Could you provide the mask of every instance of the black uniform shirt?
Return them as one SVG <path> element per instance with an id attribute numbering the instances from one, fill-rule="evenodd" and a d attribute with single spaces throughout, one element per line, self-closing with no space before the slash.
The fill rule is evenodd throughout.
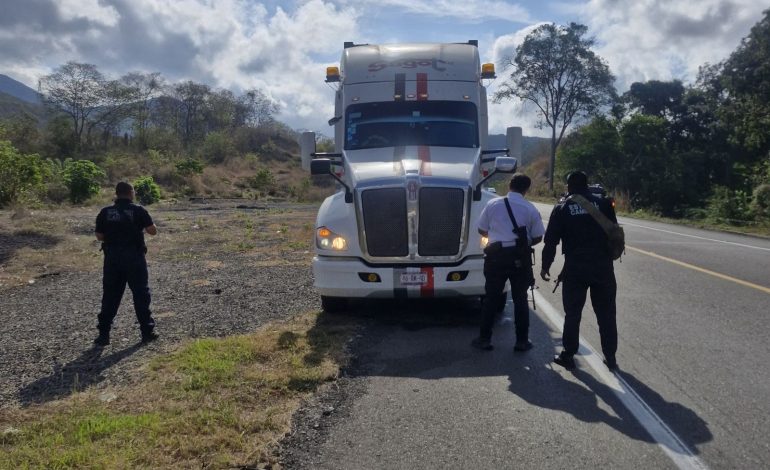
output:
<path id="1" fill-rule="evenodd" d="M 123 248 L 128 247 L 136 247 L 144 250 L 144 229 L 154 224 L 152 218 L 142 206 L 134 204 L 129 199 L 116 199 L 115 204 L 102 209 L 96 219 L 96 226 L 95 231 L 105 235 L 104 244 L 106 248 L 117 247 Z"/>
<path id="2" fill-rule="evenodd" d="M 542 258 L 542 264 L 544 269 L 548 270 L 554 260 L 558 243 L 562 241 L 562 250 L 568 264 L 575 263 L 591 265 L 605 265 L 612 266 L 612 258 L 610 253 L 606 234 L 597 221 L 576 202 L 571 200 L 566 200 L 553 207 L 544 238 L 544 246 Z M 578 193 L 598 207 L 601 212 L 613 222 L 617 224 L 617 218 L 609 200 L 588 192 Z"/>

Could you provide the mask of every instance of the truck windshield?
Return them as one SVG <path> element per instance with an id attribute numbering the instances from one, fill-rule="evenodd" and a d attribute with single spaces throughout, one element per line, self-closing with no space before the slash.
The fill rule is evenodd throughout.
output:
<path id="1" fill-rule="evenodd" d="M 415 145 L 478 148 L 478 119 L 476 106 L 469 102 L 443 101 L 395 101 L 391 102 L 363 103 L 350 105 L 347 110 L 346 120 L 345 149 L 348 150 Z"/>

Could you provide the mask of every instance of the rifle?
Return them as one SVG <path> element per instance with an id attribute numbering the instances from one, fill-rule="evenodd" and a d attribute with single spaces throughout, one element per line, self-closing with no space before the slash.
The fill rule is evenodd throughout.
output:
<path id="1" fill-rule="evenodd" d="M 562 270 L 557 277 L 556 280 L 555 286 L 552 292 L 553 293 L 555 293 L 561 283 L 563 279 L 564 270 Z"/>

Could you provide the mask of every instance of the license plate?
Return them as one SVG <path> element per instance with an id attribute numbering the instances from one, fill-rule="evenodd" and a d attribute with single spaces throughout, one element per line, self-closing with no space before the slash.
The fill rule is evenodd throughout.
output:
<path id="1" fill-rule="evenodd" d="M 428 282 L 427 273 L 421 272 L 417 273 L 404 273 L 400 274 L 400 281 L 402 285 L 423 285 Z"/>

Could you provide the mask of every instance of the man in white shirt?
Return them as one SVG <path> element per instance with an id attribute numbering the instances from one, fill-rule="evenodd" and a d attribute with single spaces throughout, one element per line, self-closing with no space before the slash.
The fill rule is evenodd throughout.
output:
<path id="1" fill-rule="evenodd" d="M 541 241 L 545 231 L 540 214 L 532 203 L 523 198 L 531 185 L 531 179 L 523 174 L 515 174 L 511 179 L 507 196 L 490 200 L 479 217 L 478 232 L 489 240 L 485 253 L 484 273 L 486 278 L 482 320 L 479 337 L 472 341 L 472 346 L 482 350 L 492 350 L 491 338 L 495 315 L 504 307 L 505 299 L 502 295 L 506 281 L 510 281 L 513 302 L 516 339 L 514 351 L 522 352 L 533 348 L 528 338 L 529 314 L 527 291 L 534 283 L 532 264 L 532 247 Z"/>

